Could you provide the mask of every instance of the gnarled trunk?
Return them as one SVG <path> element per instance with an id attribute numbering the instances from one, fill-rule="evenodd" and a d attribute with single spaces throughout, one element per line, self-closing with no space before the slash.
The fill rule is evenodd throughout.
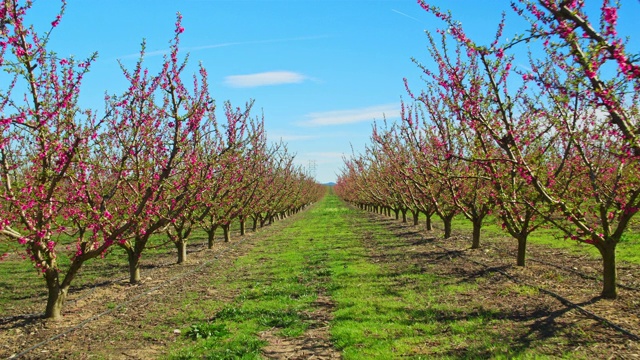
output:
<path id="1" fill-rule="evenodd" d="M 61 287 L 59 282 L 58 273 L 55 269 L 47 269 L 44 275 L 46 282 L 48 292 L 47 303 L 45 311 L 45 318 L 57 321 L 62 318 L 61 312 L 66 299 L 69 287 Z"/>
<path id="2" fill-rule="evenodd" d="M 101 253 L 99 252 L 94 252 L 90 254 L 84 253 L 80 256 L 76 256 L 70 265 L 62 281 L 60 281 L 60 275 L 62 274 L 55 269 L 55 262 L 51 263 L 49 267 L 45 271 L 43 275 L 46 283 L 48 293 L 47 300 L 47 304 L 45 310 L 45 318 L 57 321 L 62 318 L 62 309 L 72 282 L 84 262 L 97 256 Z"/>
<path id="3" fill-rule="evenodd" d="M 419 222 L 419 211 L 413 211 L 412 209 L 413 225 L 416 226 L 417 226 Z"/>
<path id="4" fill-rule="evenodd" d="M 403 223 L 407 223 L 407 209 L 401 209 L 402 217 L 402 221 Z"/>

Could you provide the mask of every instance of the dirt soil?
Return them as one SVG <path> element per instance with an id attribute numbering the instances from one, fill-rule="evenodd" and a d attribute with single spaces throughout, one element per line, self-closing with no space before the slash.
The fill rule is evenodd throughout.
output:
<path id="1" fill-rule="evenodd" d="M 320 295 L 313 305 L 315 310 L 306 314 L 312 325 L 308 329 L 303 336 L 292 338 L 283 338 L 276 335 L 274 330 L 269 330 L 260 334 L 261 338 L 269 343 L 262 351 L 263 355 L 270 359 L 287 360 L 320 360 L 341 359 L 341 354 L 331 345 L 329 330 L 329 323 L 333 317 L 332 312 L 334 305 L 330 298 L 325 295 Z"/>
<path id="2" fill-rule="evenodd" d="M 479 249 L 470 249 L 471 241 L 470 234 L 454 233 L 450 239 L 440 239 L 442 231 L 426 231 L 423 224 L 416 226 L 405 224 L 382 215 L 368 214 L 369 219 L 381 222 L 402 240 L 391 245 L 381 245 L 371 241 L 364 242 L 378 262 L 401 271 L 414 267 L 449 278 L 456 282 L 474 282 L 483 277 L 481 284 L 473 293 L 461 294 L 453 301 L 463 304 L 473 302 L 484 308 L 497 310 L 507 318 L 513 320 L 513 329 L 504 329 L 505 335 L 524 330 L 517 342 L 524 348 L 535 342 L 547 341 L 545 354 L 551 355 L 574 350 L 584 353 L 591 359 L 640 359 L 640 267 L 636 264 L 618 263 L 618 298 L 613 301 L 599 297 L 602 285 L 600 278 L 601 262 L 583 253 L 528 244 L 526 268 L 516 266 L 517 241 L 510 238 L 483 240 Z M 539 290 L 534 294 L 521 293 L 533 288 Z"/>
<path id="3" fill-rule="evenodd" d="M 236 294 L 221 292 L 206 285 L 208 280 L 232 266 L 235 259 L 249 252 L 256 242 L 279 229 L 279 225 L 265 228 L 228 243 L 217 242 L 211 251 L 202 244 L 191 244 L 188 248 L 188 260 L 186 264 L 175 265 L 175 254 L 171 252 L 153 258 L 154 265 L 143 266 L 141 270 L 143 281 L 137 285 L 128 285 L 128 276 L 112 282 L 107 279 L 98 280 L 94 286 L 83 289 L 72 289 L 63 312 L 64 319 L 59 322 L 47 321 L 41 318 L 43 302 L 39 302 L 39 307 L 29 306 L 25 307 L 22 315 L 9 316 L 0 318 L 0 358 L 43 359 L 152 359 L 166 354 L 166 346 L 181 336 L 177 324 L 170 324 L 161 318 L 150 320 L 143 314 L 158 307 L 172 309 L 173 313 L 183 311 L 184 294 L 188 292 L 199 292 L 199 299 L 231 302 Z M 168 327 L 163 339 L 145 335 L 160 327 Z"/>
<path id="4" fill-rule="evenodd" d="M 635 335 L 640 335 L 640 266 L 619 263 L 619 279 L 623 285 L 616 300 L 600 299 L 599 261 L 570 251 L 530 245 L 528 249 L 528 263 L 525 268 L 515 267 L 515 242 L 508 239 L 492 242 L 483 242 L 480 249 L 470 250 L 469 234 L 456 234 L 448 240 L 436 239 L 437 232 L 424 232 L 423 225 L 415 227 L 375 214 L 366 214 L 368 218 L 382 223 L 400 238 L 394 249 L 369 241 L 370 235 L 362 235 L 373 261 L 400 271 L 409 267 L 416 267 L 461 281 L 473 281 L 483 276 L 487 280 L 474 294 L 461 294 L 455 301 L 472 301 L 484 303 L 487 307 L 499 309 L 516 323 L 528 329 L 521 339 L 523 345 L 578 328 L 584 331 L 560 345 L 549 344 L 551 353 L 557 345 L 559 350 L 587 348 L 594 358 L 640 359 L 640 346 L 637 340 L 612 326 L 618 326 Z M 228 244 L 218 243 L 213 250 L 205 250 L 202 244 L 190 245 L 189 262 L 184 265 L 175 265 L 173 252 L 153 261 L 163 265 L 143 268 L 143 282 L 132 287 L 124 278 L 114 282 L 97 281 L 95 286 L 73 291 L 64 312 L 64 322 L 45 321 L 36 314 L 43 309 L 26 306 L 20 314 L 0 318 L 0 358 L 9 358 L 18 354 L 24 359 L 85 359 L 98 358 L 121 359 L 152 359 L 166 354 L 166 346 L 182 335 L 162 318 L 150 320 L 143 315 L 145 311 L 170 304 L 174 312 L 183 311 L 181 293 L 198 292 L 200 298 L 230 302 L 236 294 L 222 292 L 204 285 L 200 280 L 215 276 L 231 266 L 237 258 L 249 252 L 257 241 L 286 225 L 288 219 Z M 318 298 L 314 311 L 307 314 L 313 324 L 303 336 L 293 339 L 283 339 L 268 331 L 259 335 L 270 343 L 263 351 L 264 357 L 275 359 L 337 359 L 341 356 L 331 347 L 328 330 L 333 304 L 329 297 L 323 295 Z M 505 289 L 514 289 L 523 284 L 541 288 L 539 296 L 519 296 L 516 303 Z M 165 337 L 143 335 L 159 327 L 167 327 Z M 606 321 L 596 319 L 570 304 L 576 304 Z"/>

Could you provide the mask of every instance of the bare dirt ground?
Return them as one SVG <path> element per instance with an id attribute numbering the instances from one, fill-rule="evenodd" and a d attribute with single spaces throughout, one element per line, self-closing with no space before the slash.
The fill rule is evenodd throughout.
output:
<path id="1" fill-rule="evenodd" d="M 126 276 L 114 282 L 107 278 L 93 286 L 71 292 L 63 313 L 64 319 L 59 322 L 46 321 L 40 317 L 44 303 L 25 307 L 20 315 L 8 316 L 0 319 L 0 358 L 18 357 L 25 359 L 89 359 L 93 358 L 120 359 L 153 359 L 166 353 L 166 346 L 181 335 L 175 328 L 182 325 L 168 323 L 162 318 L 150 318 L 144 314 L 155 309 L 162 309 L 168 317 L 187 309 L 182 295 L 189 292 L 197 292 L 200 300 L 231 301 L 235 294 L 220 292 L 207 285 L 207 280 L 217 276 L 225 269 L 232 266 L 235 259 L 247 253 L 259 239 L 277 230 L 277 225 L 228 243 L 217 242 L 213 250 L 206 249 L 204 244 L 193 244 L 188 247 L 188 263 L 181 265 L 175 265 L 175 254 L 169 252 L 165 255 L 154 256 L 153 263 L 165 265 L 144 265 L 141 271 L 143 281 L 138 285 L 129 285 Z M 148 334 L 166 327 L 164 338 Z"/>
<path id="2" fill-rule="evenodd" d="M 340 353 L 331 345 L 329 330 L 329 323 L 333 317 L 332 316 L 333 303 L 329 297 L 325 295 L 320 295 L 314 304 L 315 310 L 306 314 L 308 319 L 310 319 L 312 324 L 303 336 L 285 339 L 276 335 L 274 330 L 266 331 L 260 334 L 261 338 L 269 343 L 262 351 L 264 356 L 270 359 L 289 360 L 302 360 L 307 359 L 320 360 L 341 359 Z"/>
<path id="3" fill-rule="evenodd" d="M 365 241 L 373 255 L 377 254 L 376 261 L 399 271 L 412 267 L 419 267 L 423 271 L 454 278 L 458 282 L 477 282 L 481 284 L 473 293 L 461 294 L 450 300 L 461 304 L 476 303 L 481 307 L 498 311 L 513 322 L 514 329 L 503 329 L 505 336 L 513 337 L 514 332 L 518 333 L 517 346 L 527 347 L 536 342 L 548 341 L 546 354 L 551 355 L 573 350 L 586 354 L 587 358 L 602 359 L 640 359 L 640 266 L 622 263 L 618 265 L 619 297 L 615 300 L 602 299 L 599 295 L 602 287 L 599 277 L 601 262 L 585 254 L 573 253 L 565 249 L 557 249 L 529 244 L 527 251 L 527 267 L 516 267 L 516 241 L 508 238 L 481 242 L 481 249 L 470 249 L 471 241 L 469 234 L 456 234 L 448 239 L 435 238 L 440 232 L 425 231 L 424 225 L 412 226 L 375 214 L 367 214 L 370 219 L 383 222 L 401 241 L 392 245 L 381 245 Z"/>

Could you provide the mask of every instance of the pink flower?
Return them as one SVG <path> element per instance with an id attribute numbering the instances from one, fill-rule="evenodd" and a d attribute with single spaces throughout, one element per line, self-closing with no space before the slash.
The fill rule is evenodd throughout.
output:
<path id="1" fill-rule="evenodd" d="M 51 23 L 52 27 L 57 27 L 59 24 L 61 19 L 61 15 L 59 15 L 61 14 L 57 15 L 55 20 L 52 22 Z"/>

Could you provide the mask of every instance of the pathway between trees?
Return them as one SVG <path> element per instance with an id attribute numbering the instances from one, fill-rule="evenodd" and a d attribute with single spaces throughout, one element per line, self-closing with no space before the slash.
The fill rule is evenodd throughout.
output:
<path id="1" fill-rule="evenodd" d="M 553 356 L 579 358 L 630 358 L 640 353 L 638 343 L 613 329 L 580 313 L 532 287 L 515 283 L 498 271 L 514 270 L 500 259 L 487 267 L 465 260 L 464 256 L 491 253 L 491 246 L 472 253 L 462 246 L 466 238 L 458 237 L 443 241 L 392 220 L 351 209 L 331 194 L 304 212 L 213 251 L 193 251 L 187 266 L 170 265 L 145 269 L 146 282 L 134 288 L 117 282 L 86 294 L 76 292 L 77 304 L 70 308 L 63 323 L 48 323 L 38 319 L 16 318 L 0 323 L 0 357 L 5 358 L 44 341 L 42 345 L 24 354 L 23 358 L 203 359 L 268 358 L 276 359 L 401 358 L 469 358 Z M 110 308 L 115 310 L 72 331 L 81 321 Z M 570 275 L 547 274 L 553 283 L 565 284 Z M 628 327 L 637 332 L 637 313 L 628 313 Z M 613 311 L 631 298 L 623 296 L 617 303 L 608 303 Z M 156 289 L 133 301 L 131 294 L 142 293 L 144 289 Z M 46 340 L 66 331 L 65 335 L 51 341 Z"/>

